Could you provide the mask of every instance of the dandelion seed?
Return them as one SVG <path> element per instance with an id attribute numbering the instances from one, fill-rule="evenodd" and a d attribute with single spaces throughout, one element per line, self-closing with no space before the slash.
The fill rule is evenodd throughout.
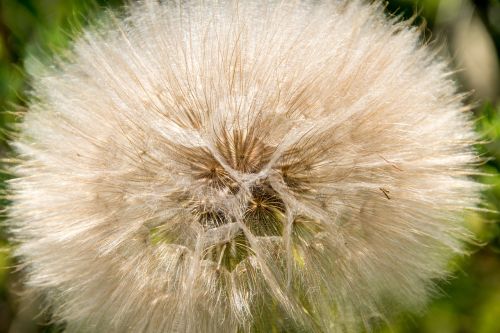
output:
<path id="1" fill-rule="evenodd" d="M 21 160 L 14 170 L 17 176 L 10 184 L 12 200 L 9 225 L 17 246 L 16 255 L 26 268 L 26 286 L 44 297 L 56 321 L 66 323 L 66 332 L 347 332 L 369 327 L 396 309 L 420 310 L 433 290 L 436 280 L 446 277 L 448 260 L 463 250 L 463 242 L 471 239 L 463 226 L 463 210 L 477 206 L 479 186 L 464 175 L 473 173 L 477 159 L 470 145 L 476 139 L 468 116 L 443 61 L 422 44 L 417 29 L 384 15 L 382 5 L 353 1 L 305 1 L 289 3 L 270 1 L 187 1 L 180 4 L 147 1 L 129 6 L 127 17 L 87 31 L 74 42 L 70 57 L 34 77 L 33 98 L 14 145 Z"/>

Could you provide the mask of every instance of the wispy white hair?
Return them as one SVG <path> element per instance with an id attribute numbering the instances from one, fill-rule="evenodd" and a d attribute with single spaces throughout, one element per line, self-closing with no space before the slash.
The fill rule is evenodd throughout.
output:
<path id="1" fill-rule="evenodd" d="M 423 44 L 418 29 L 385 15 L 382 6 L 361 1 L 208 1 L 152 2 L 130 4 L 125 17 L 109 16 L 108 23 L 87 30 L 74 43 L 70 55 L 34 78 L 33 96 L 15 145 L 21 159 L 11 186 L 10 229 L 17 244 L 16 254 L 25 267 L 27 287 L 43 295 L 56 321 L 66 323 L 68 332 L 343 332 L 367 328 L 396 309 L 420 310 L 434 287 L 435 280 L 446 277 L 448 262 L 470 237 L 463 226 L 464 210 L 476 206 L 479 186 L 468 178 L 478 160 L 470 145 L 476 140 L 467 111 L 444 62 Z"/>

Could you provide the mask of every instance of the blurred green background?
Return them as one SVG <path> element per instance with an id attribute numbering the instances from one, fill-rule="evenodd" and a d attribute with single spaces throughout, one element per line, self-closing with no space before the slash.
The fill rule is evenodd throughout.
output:
<path id="1" fill-rule="evenodd" d="M 492 185 L 485 193 L 486 201 L 484 209 L 492 211 L 500 211 L 500 78 L 499 60 L 500 40 L 500 0 L 391 0 L 387 2 L 387 12 L 409 18 L 419 14 L 415 24 L 424 27 L 424 39 L 436 45 L 445 45 L 443 50 L 453 61 L 458 70 L 455 77 L 464 91 L 472 91 L 469 101 L 476 106 L 474 110 L 478 130 L 486 143 L 477 146 L 488 162 L 483 167 L 486 175 L 480 177 L 482 182 Z M 48 60 L 67 46 L 72 35 L 76 35 L 83 25 L 104 8 L 120 6 L 124 0 L 0 0 L 0 156 L 6 156 L 9 152 L 5 134 L 16 120 L 13 112 L 23 111 L 29 86 L 29 78 L 26 70 L 34 59 Z M 383 332 L 421 332 L 456 333 L 460 332 L 499 333 L 500 327 L 500 213 L 471 213 L 467 215 L 468 224 L 481 243 L 473 247 L 471 256 L 461 259 L 456 266 L 454 277 L 440 285 L 442 293 L 434 299 L 425 313 L 414 315 L 404 314 Z M 0 224 L 0 333 L 58 332 L 61 328 L 51 326 L 46 318 L 37 316 L 37 308 L 24 304 L 19 295 L 22 289 L 12 260 L 9 256 L 9 244 Z M 4 181 L 9 176 L 0 174 L 0 189 L 4 187 Z M 0 206 L 7 204 L 0 201 Z"/>

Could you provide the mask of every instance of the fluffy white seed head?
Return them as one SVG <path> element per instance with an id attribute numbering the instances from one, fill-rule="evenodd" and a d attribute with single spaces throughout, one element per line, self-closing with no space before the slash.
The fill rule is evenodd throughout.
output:
<path id="1" fill-rule="evenodd" d="M 10 229 L 17 244 L 16 254 L 26 267 L 27 286 L 44 296 L 56 320 L 67 323 L 67 332 L 205 332 L 276 331 L 343 332 L 365 327 L 397 308 L 418 309 L 424 304 L 436 280 L 446 276 L 447 263 L 469 237 L 463 226 L 464 209 L 477 205 L 478 186 L 468 178 L 476 159 L 470 144 L 476 139 L 466 111 L 444 64 L 424 45 L 416 29 L 384 16 L 382 7 L 358 1 L 188 1 L 177 4 L 147 1 L 130 6 L 126 18 L 110 17 L 108 24 L 87 31 L 75 41 L 69 58 L 35 77 L 34 95 L 15 146 L 21 158 L 11 188 Z"/>

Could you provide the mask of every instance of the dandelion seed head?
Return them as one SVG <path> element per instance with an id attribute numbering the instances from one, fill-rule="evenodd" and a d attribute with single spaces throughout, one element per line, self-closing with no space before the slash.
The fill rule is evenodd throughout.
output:
<path id="1" fill-rule="evenodd" d="M 56 321 L 67 323 L 67 332 L 197 332 L 276 331 L 347 332 L 369 327 L 396 309 L 420 310 L 434 290 L 435 282 L 447 276 L 449 259 L 463 251 L 463 243 L 471 238 L 463 226 L 464 210 L 478 205 L 478 185 L 469 179 L 477 159 L 471 145 L 476 139 L 466 110 L 444 63 L 424 44 L 416 28 L 385 15 L 381 6 L 360 1 L 329 1 L 281 3 L 274 1 L 189 1 L 178 3 L 146 1 L 130 5 L 125 18 L 109 17 L 109 23 L 87 30 L 74 41 L 70 56 L 35 77 L 33 97 L 14 145 L 21 159 L 11 186 L 10 230 L 17 243 L 16 255 L 26 267 L 26 285 L 44 297 Z"/>

